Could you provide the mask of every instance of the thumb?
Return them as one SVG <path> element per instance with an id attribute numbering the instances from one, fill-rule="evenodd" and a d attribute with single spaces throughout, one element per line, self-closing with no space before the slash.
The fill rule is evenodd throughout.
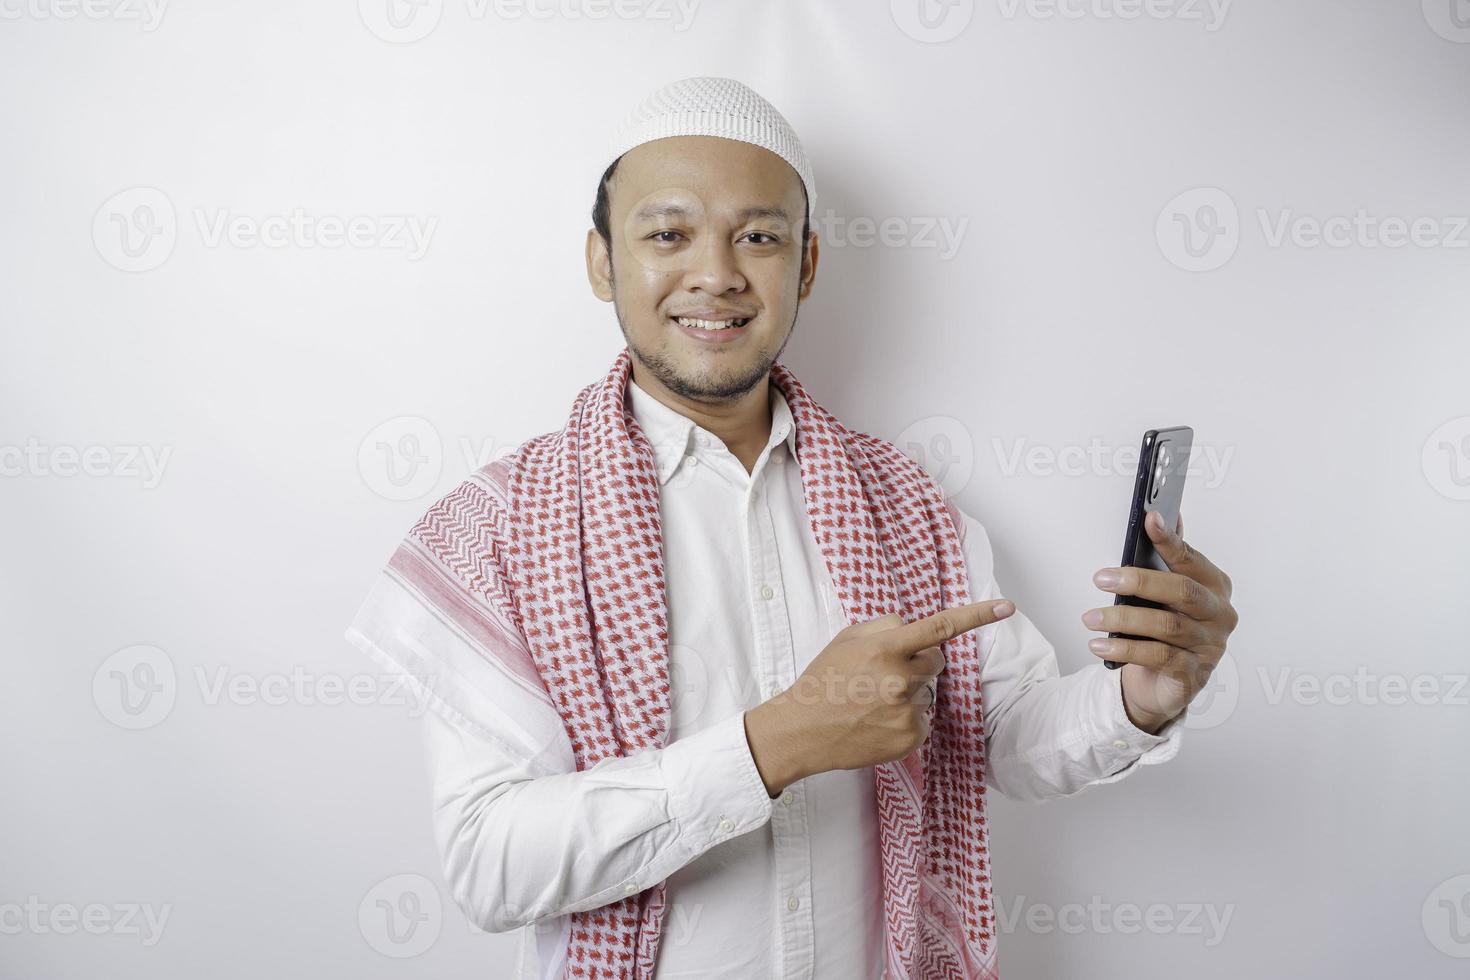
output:
<path id="1" fill-rule="evenodd" d="M 847 639 L 884 631 L 902 625 L 904 621 L 896 614 L 890 614 L 870 620 L 849 624 L 837 633 L 837 637 Z"/>

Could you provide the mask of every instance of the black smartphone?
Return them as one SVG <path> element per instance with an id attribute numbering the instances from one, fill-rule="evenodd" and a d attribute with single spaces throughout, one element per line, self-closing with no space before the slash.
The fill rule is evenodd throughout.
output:
<path id="1" fill-rule="evenodd" d="M 1148 567 L 1167 572 L 1169 568 L 1155 550 L 1145 528 L 1145 521 L 1151 512 L 1159 512 L 1167 528 L 1174 529 L 1177 525 L 1188 463 L 1192 446 L 1193 430 L 1186 425 L 1161 429 L 1151 429 L 1144 434 L 1128 517 L 1121 566 Z M 1116 595 L 1114 604 L 1164 609 L 1163 604 L 1133 596 Z M 1148 639 L 1117 632 L 1109 632 L 1110 638 Z M 1121 662 L 1104 660 L 1107 669 L 1119 669 Z"/>

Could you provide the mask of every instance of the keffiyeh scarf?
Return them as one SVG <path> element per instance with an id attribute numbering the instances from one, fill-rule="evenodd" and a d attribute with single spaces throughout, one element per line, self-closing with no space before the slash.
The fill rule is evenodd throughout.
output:
<path id="1" fill-rule="evenodd" d="M 524 637 L 520 663 L 500 666 L 525 682 L 543 685 L 566 728 L 578 772 L 604 760 L 660 748 L 668 743 L 670 687 L 658 485 L 652 449 L 624 399 L 633 357 L 624 347 L 605 376 L 579 391 L 563 429 L 530 439 L 433 505 L 389 566 L 405 577 L 423 579 L 417 595 L 471 640 L 513 627 Z M 974 631 L 947 640 L 928 739 L 905 759 L 875 766 L 888 946 L 886 974 L 904 980 L 995 978 L 995 932 L 987 846 L 980 666 Z M 812 399 L 790 370 L 777 362 L 768 376 L 787 401 L 796 423 L 798 465 L 809 521 L 847 618 L 854 623 L 896 613 L 908 622 L 971 600 L 955 512 L 923 468 L 885 440 L 847 428 Z M 566 975 L 589 980 L 653 978 L 665 909 L 665 882 L 614 903 L 571 915 Z M 479 655 L 497 657 L 494 643 L 483 643 Z"/>

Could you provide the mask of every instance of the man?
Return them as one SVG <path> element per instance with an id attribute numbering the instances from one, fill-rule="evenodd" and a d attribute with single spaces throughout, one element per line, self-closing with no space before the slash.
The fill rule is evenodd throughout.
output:
<path id="1" fill-rule="evenodd" d="M 662 88 L 630 115 L 612 145 L 587 238 L 587 271 L 595 295 L 613 304 L 626 344 L 605 378 L 582 389 L 563 430 L 542 435 L 480 471 L 432 507 L 401 545 L 347 634 L 355 643 L 426 690 L 436 832 L 451 892 L 472 921 L 491 932 L 525 928 L 514 977 L 992 977 L 997 974 L 983 792 L 989 786 L 1023 801 L 1074 795 L 1177 753 L 1181 715 L 1220 657 L 1235 622 L 1228 578 L 1172 530 L 1150 524 L 1147 532 L 1173 571 L 1103 569 L 1094 579 L 1103 590 L 1159 600 L 1167 609 L 1102 606 L 1083 615 L 1085 625 L 1153 639 L 1092 642 L 1096 656 L 1125 663 L 1060 676 L 1052 647 L 999 591 L 986 532 L 891 444 L 840 425 L 777 360 L 813 287 L 820 245 L 810 231 L 814 175 L 788 122 L 762 98 L 732 79 L 692 78 Z"/>

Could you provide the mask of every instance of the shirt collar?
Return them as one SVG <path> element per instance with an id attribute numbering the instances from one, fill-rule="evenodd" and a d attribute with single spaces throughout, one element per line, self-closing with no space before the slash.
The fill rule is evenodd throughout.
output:
<path id="1" fill-rule="evenodd" d="M 630 373 L 627 385 L 627 404 L 652 446 L 660 485 L 665 484 L 683 460 L 696 433 L 704 434 L 707 438 L 706 451 L 722 445 L 718 437 L 647 392 L 634 382 Z M 796 425 L 787 401 L 774 384 L 768 384 L 771 431 L 767 446 L 774 452 L 774 447 L 784 444 L 794 457 L 796 450 Z"/>

